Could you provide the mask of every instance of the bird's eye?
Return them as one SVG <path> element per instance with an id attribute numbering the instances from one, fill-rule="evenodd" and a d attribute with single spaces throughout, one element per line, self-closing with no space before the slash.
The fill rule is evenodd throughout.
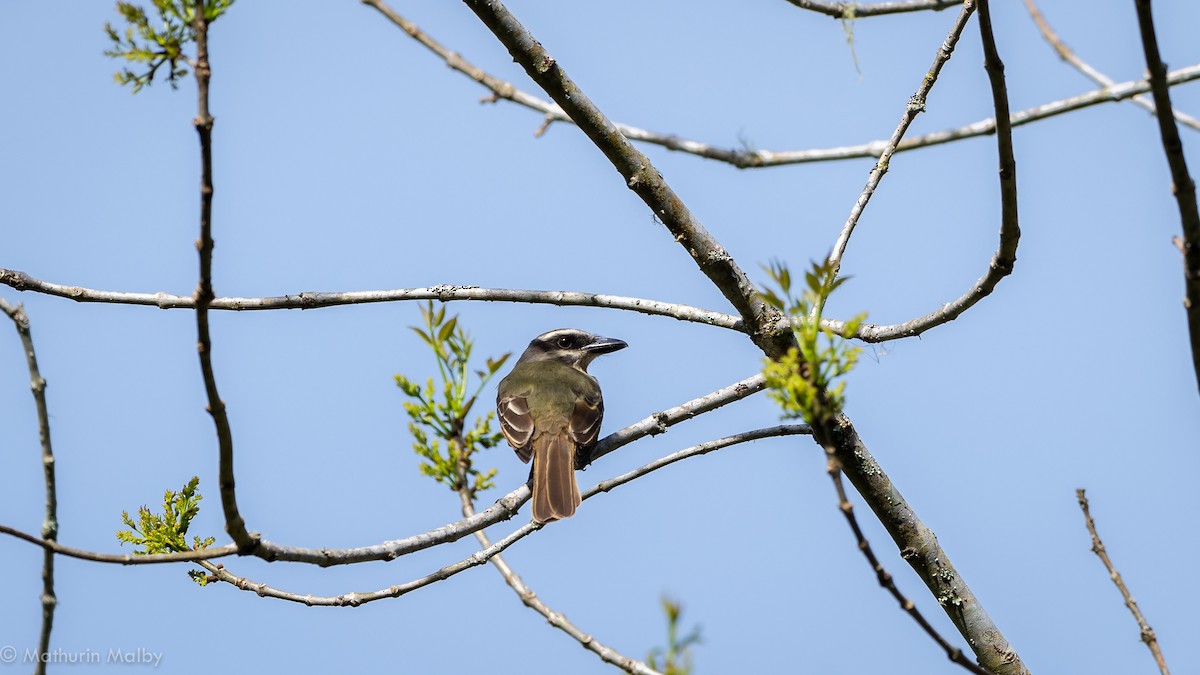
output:
<path id="1" fill-rule="evenodd" d="M 560 348 L 566 349 L 571 348 L 572 344 L 572 338 L 568 336 L 563 336 L 558 339 L 557 343 Z"/>

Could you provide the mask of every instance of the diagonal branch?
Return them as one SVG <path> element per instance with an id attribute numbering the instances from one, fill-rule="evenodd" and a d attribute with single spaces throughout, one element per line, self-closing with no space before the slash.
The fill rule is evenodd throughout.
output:
<path id="1" fill-rule="evenodd" d="M 495 504 L 472 516 L 419 534 L 370 546 L 345 549 L 313 549 L 290 547 L 263 540 L 253 554 L 269 561 L 279 560 L 329 566 L 376 560 L 389 561 L 416 551 L 455 541 L 488 526 L 513 517 L 530 496 L 529 487 L 524 484 L 497 500 Z M 747 397 L 763 389 L 765 383 L 760 373 L 726 387 L 660 412 L 608 435 L 597 444 L 600 454 L 593 454 L 593 460 L 643 437 L 664 432 L 671 426 L 727 404 Z M 0 534 L 7 534 L 62 555 L 99 562 L 126 564 L 145 564 L 207 560 L 246 552 L 233 545 L 179 553 L 147 555 L 97 553 L 63 546 L 56 542 L 46 541 L 7 526 L 0 525 Z"/>
<path id="2" fill-rule="evenodd" d="M 1165 66 L 1159 52 L 1150 4 L 1150 0 L 1135 0 L 1140 32 L 1163 146 L 1173 182 L 1172 189 L 1178 204 L 1183 234 L 1176 242 L 1184 256 L 1185 304 L 1194 371 L 1200 387 L 1200 210 L 1197 203 L 1195 184 L 1189 173 L 1175 119 L 1171 114 L 1171 106 Z"/>
<path id="3" fill-rule="evenodd" d="M 927 98 L 943 67 L 950 57 L 974 9 L 974 0 L 966 0 L 946 39 L 938 49 L 933 63 L 905 107 L 901 120 L 880 154 L 880 158 L 870 173 L 866 184 L 853 206 L 828 258 L 835 275 L 839 271 L 843 254 L 855 227 L 869 201 L 889 168 L 891 157 L 918 114 L 925 111 Z"/>
<path id="4" fill-rule="evenodd" d="M 1085 523 L 1092 540 L 1092 550 L 1100 559 L 1104 565 L 1111 579 L 1121 593 L 1127 607 L 1131 612 L 1139 627 L 1141 640 L 1146 644 L 1151 652 L 1162 675 L 1169 675 L 1169 671 L 1154 631 L 1149 625 L 1121 576 L 1114 567 L 1103 543 L 1099 536 L 1089 509 L 1089 504 L 1083 488 L 1078 488 L 1076 492 L 1077 500 L 1085 518 Z"/>
<path id="5" fill-rule="evenodd" d="M 783 331 L 775 333 L 772 326 L 780 318 L 779 313 L 764 302 L 751 282 L 731 256 L 694 216 L 653 165 L 589 99 L 542 46 L 498 0 L 464 0 L 505 47 L 531 78 L 546 91 L 609 160 L 625 180 L 628 187 L 640 197 L 690 255 L 700 269 L 736 309 L 747 327 L 752 340 L 769 354 L 783 354 L 790 341 L 790 334 Z"/>
<path id="6" fill-rule="evenodd" d="M 879 585 L 889 592 L 902 608 L 938 646 L 945 651 L 950 661 L 977 675 L 989 675 L 986 671 L 965 658 L 961 649 L 953 646 L 933 627 L 916 606 L 914 602 L 903 594 L 896 585 L 894 579 L 878 559 L 860 527 L 845 489 L 839 461 L 831 457 L 827 465 L 827 470 L 833 482 L 838 500 L 838 505 L 856 539 L 857 547 L 864 556 L 875 573 Z"/>
<path id="7" fill-rule="evenodd" d="M 542 525 L 530 521 L 500 540 L 460 561 L 444 567 L 428 575 L 406 583 L 367 593 L 354 592 L 335 596 L 318 596 L 288 592 L 232 574 L 220 566 L 205 561 L 200 564 L 212 574 L 215 580 L 227 582 L 241 590 L 253 592 L 260 596 L 315 606 L 356 606 L 391 597 L 396 597 L 447 578 L 467 569 L 483 564 L 519 540 L 541 529 Z M 811 433 L 805 425 L 781 425 L 774 427 L 750 431 L 692 446 L 645 465 L 633 471 L 603 482 L 583 492 L 581 496 L 585 500 L 624 484 L 675 462 L 746 442 L 769 437 Z M 476 513 L 463 521 L 476 521 L 482 514 Z M 528 488 L 523 486 L 525 498 L 528 499 Z"/>
<path id="8" fill-rule="evenodd" d="M 1094 68 L 1075 54 L 1053 29 L 1048 23 L 1033 0 L 1025 0 L 1025 5 L 1027 10 L 1037 26 L 1043 37 L 1061 58 L 1095 83 L 1105 87 L 1113 86 L 1115 82 L 1107 76 Z M 1200 120 L 1178 110 L 1173 110 L 1173 114 L 1176 120 L 1200 132 Z M 1153 114 L 1157 114 L 1153 101 L 1141 95 L 1132 97 L 1132 102 Z"/>
<path id="9" fill-rule="evenodd" d="M 45 515 L 41 530 L 42 541 L 48 544 L 56 544 L 58 533 L 55 461 L 52 448 L 48 408 L 45 397 L 46 381 L 40 373 L 31 333 L 29 320 L 22 305 L 13 305 L 0 296 L 0 309 L 13 321 L 25 354 L 37 414 L 39 438 L 41 446 L 45 488 Z M 54 589 L 54 552 L 48 548 L 44 552 L 43 561 L 42 620 L 37 655 L 49 654 L 49 645 L 57 599 Z M 45 675 L 46 658 L 37 658 L 35 668 L 35 675 Z"/>
<path id="10" fill-rule="evenodd" d="M 507 584 L 518 596 L 523 604 L 544 617 L 550 625 L 562 631 L 577 641 L 586 649 L 596 654 L 602 661 L 611 664 L 632 675 L 662 675 L 641 661 L 628 657 L 605 645 L 570 622 L 565 615 L 552 609 L 531 590 L 509 565 L 501 555 L 497 554 L 489 560 L 501 575 Z M 469 517 L 475 513 L 470 489 L 465 487 L 458 490 L 461 500 L 463 517 Z M 474 533 L 477 540 L 485 550 L 492 548 L 492 543 L 483 529 Z"/>

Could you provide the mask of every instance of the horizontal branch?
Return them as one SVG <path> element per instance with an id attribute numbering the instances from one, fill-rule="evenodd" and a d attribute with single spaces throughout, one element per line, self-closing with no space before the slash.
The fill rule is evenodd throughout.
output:
<path id="1" fill-rule="evenodd" d="M 110 554 L 69 547 L 52 540 L 46 540 L 8 526 L 0 524 L 0 534 L 5 534 L 38 546 L 63 556 L 90 561 L 125 565 L 194 562 L 219 558 L 237 554 L 237 546 L 232 544 L 200 550 L 165 554 Z"/>
<path id="2" fill-rule="evenodd" d="M 847 20 L 877 16 L 922 11 L 937 11 L 962 5 L 964 0 L 904 0 L 864 4 L 848 2 L 828 2 L 820 0 L 786 0 L 791 4 L 802 9 L 816 12 L 835 18 Z"/>
<path id="3" fill-rule="evenodd" d="M 1084 61 L 1065 43 L 1049 24 L 1033 0 L 1025 0 L 1026 9 L 1037 26 L 1043 37 L 1063 61 L 1067 63 L 1094 82 L 1102 86 L 1111 86 L 1115 84 L 1113 80 Z M 1177 121 L 1190 127 L 1194 130 L 1200 131 L 1200 120 L 1179 110 L 1172 110 Z M 1152 100 L 1141 95 L 1132 97 L 1132 102 L 1153 114 L 1157 114 Z"/>
<path id="4" fill-rule="evenodd" d="M 741 319 L 731 315 L 689 306 L 646 299 L 583 292 L 482 288 L 474 286 L 437 285 L 432 287 L 340 292 L 310 292 L 268 297 L 216 297 L 209 303 L 208 308 L 214 310 L 255 311 L 293 309 L 305 310 L 345 305 L 428 300 L 446 301 L 486 301 L 596 307 L 631 311 L 742 331 Z M 82 302 L 89 302 L 153 306 L 162 309 L 195 309 L 195 297 L 162 293 L 143 293 L 97 290 L 42 281 L 19 271 L 0 268 L 0 283 L 19 291 L 32 291 Z"/>
<path id="5" fill-rule="evenodd" d="M 887 140 L 882 139 L 854 145 L 802 150 L 748 150 L 722 147 L 668 133 L 657 132 L 614 121 L 614 125 L 627 139 L 730 164 L 738 168 L 760 168 L 805 163 L 863 158 L 879 158 L 887 146 Z M 546 124 L 559 121 L 573 123 L 569 116 L 556 104 L 523 91 L 511 83 L 489 74 L 463 58 L 460 54 L 443 46 L 414 24 L 398 14 L 382 0 L 364 0 L 364 4 L 371 6 L 441 58 L 450 68 L 464 74 L 493 93 L 486 101 L 507 100 L 545 115 Z M 1127 99 L 1151 91 L 1146 80 L 1135 80 L 1104 87 L 1077 96 L 1018 111 L 1011 116 L 1012 126 L 1019 126 L 1090 106 Z M 995 133 L 995 119 L 990 118 L 959 127 L 908 138 L 895 148 L 897 153 L 983 135 Z M 1200 64 L 1170 72 L 1167 82 L 1172 86 L 1200 79 Z M 930 0 L 929 4 L 941 4 L 942 8 L 961 5 L 961 2 L 941 2 Z M 881 3 L 890 5 L 903 3 Z"/>
<path id="6" fill-rule="evenodd" d="M 365 603 L 403 595 L 414 590 L 445 579 L 467 569 L 483 564 L 521 539 L 544 526 L 530 521 L 495 543 L 461 560 L 415 580 L 367 593 L 349 593 L 332 596 L 318 596 L 288 592 L 232 574 L 222 567 L 209 564 L 203 565 L 216 580 L 227 582 L 242 590 L 256 593 L 261 596 L 315 606 L 357 607 Z M 596 485 L 584 491 L 581 496 L 585 500 L 680 460 L 705 454 L 719 449 L 746 442 L 776 436 L 809 433 L 807 425 L 781 425 L 774 427 L 750 431 L 692 446 L 645 465 L 635 470 Z M 529 488 L 522 486 L 527 499 Z M 469 521 L 481 514 L 463 519 Z"/>

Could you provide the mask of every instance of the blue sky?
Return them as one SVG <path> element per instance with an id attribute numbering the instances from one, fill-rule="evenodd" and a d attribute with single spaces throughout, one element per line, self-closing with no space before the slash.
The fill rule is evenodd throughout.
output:
<path id="1" fill-rule="evenodd" d="M 868 348 L 847 386 L 847 410 L 866 442 L 1027 664 L 1037 672 L 1152 672 L 1150 656 L 1090 546 L 1073 490 L 1087 487 L 1101 535 L 1178 673 L 1200 670 L 1189 642 L 1197 631 L 1193 484 L 1200 419 L 1184 324 L 1178 219 L 1154 119 L 1129 103 L 1110 103 L 1015 130 L 1022 236 L 1015 273 L 964 317 L 920 337 Z M 510 104 L 479 105 L 484 90 L 444 65 L 372 10 L 355 2 L 241 2 L 211 30 L 217 294 L 243 296 L 454 285 L 605 292 L 733 311 L 582 133 L 562 123 L 535 139 L 539 116 Z M 665 640 L 660 594 L 683 601 L 685 625 L 702 625 L 695 672 L 959 673 L 877 585 L 839 514 L 819 450 L 806 439 L 763 440 L 684 462 L 585 503 L 576 517 L 523 540 L 505 556 L 542 600 L 603 642 L 636 659 Z M 155 85 L 136 96 L 113 84 L 102 25 L 117 18 L 111 3 L 8 3 L 0 37 L 0 266 L 50 281 L 99 289 L 190 294 L 196 283 L 198 176 L 194 84 Z M 888 137 L 955 17 L 950 11 L 858 20 L 852 54 L 840 23 L 775 0 L 747 3 L 510 3 L 510 7 L 611 119 L 722 145 L 784 150 L 845 145 Z M 418 474 L 394 373 L 424 380 L 435 365 L 409 327 L 420 322 L 417 305 L 404 303 L 274 312 L 213 314 L 214 362 L 235 435 L 239 504 L 252 529 L 277 542 L 310 547 L 373 545 L 458 519 L 457 496 Z M 160 654 L 165 672 L 211 672 L 214 663 L 297 671 L 603 673 L 608 667 L 523 606 L 489 566 L 406 596 L 353 609 L 306 608 L 218 585 L 197 589 L 180 566 L 126 568 L 59 558 L 54 646 L 69 652 L 145 649 Z M 194 316 L 183 310 L 88 304 L 0 288 L 3 298 L 26 303 L 48 389 L 58 472 L 60 541 L 76 547 L 116 552 L 120 516 L 199 475 L 206 500 L 193 531 L 221 536 L 215 441 L 195 358 Z M 995 139 L 985 137 L 897 155 L 852 240 L 842 269 L 853 278 L 830 303 L 829 314 L 895 324 L 957 298 L 986 269 L 999 229 Z M 568 325 L 627 340 L 631 347 L 592 366 L 606 393 L 606 432 L 755 373 L 761 356 L 740 333 L 612 310 L 489 303 L 453 303 L 482 356 L 520 350 L 538 332 Z M 760 265 L 779 258 L 798 268 L 827 253 L 873 165 L 872 159 L 750 170 L 644 146 L 655 166 L 741 266 L 761 282 Z M 36 420 L 16 332 L 0 327 L 0 522 L 36 533 L 44 508 Z M 469 538 L 399 560 L 332 569 L 228 558 L 231 572 L 290 591 L 326 594 L 374 590 L 421 576 L 476 550 Z M 1092 85 L 1054 56 L 1019 3 L 996 3 L 993 12 L 1014 111 L 1092 90 Z M 1120 82 L 1144 72 L 1132 2 L 1095 2 L 1086 12 L 1049 0 L 1041 8 L 1075 52 Z M 778 423 L 778 411 L 760 395 L 609 455 L 578 477 L 584 487 L 700 441 Z M 975 25 L 970 26 L 910 134 L 958 126 L 992 115 Z M 541 94 L 463 4 L 417 0 L 394 8 L 485 70 Z M 0 645 L 36 646 L 41 550 L 1 538 Z M 1199 63 L 1198 6 L 1158 2 L 1159 42 L 1170 67 Z M 945 635 L 962 641 L 858 499 L 865 531 L 900 586 Z M 488 503 L 524 481 L 527 470 L 505 446 L 483 458 L 500 471 Z M 1173 88 L 1176 106 L 1200 115 L 1200 89 Z M 495 539 L 520 525 L 522 517 L 488 530 Z M 1194 172 L 1200 144 L 1183 129 Z"/>

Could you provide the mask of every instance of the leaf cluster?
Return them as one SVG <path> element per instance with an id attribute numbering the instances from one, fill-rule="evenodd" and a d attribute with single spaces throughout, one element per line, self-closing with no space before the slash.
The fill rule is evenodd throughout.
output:
<path id="1" fill-rule="evenodd" d="M 852 335 L 867 316 L 863 312 L 846 323 L 841 334 L 821 326 L 821 319 L 828 297 L 849 278 L 837 277 L 835 265 L 827 260 L 823 263 L 813 262 L 805 275 L 803 289 L 797 294 L 792 291 L 793 281 L 789 269 L 782 262 L 775 262 L 765 269 L 780 292 L 768 288 L 762 291 L 763 300 L 787 315 L 798 346 L 791 348 L 779 361 L 767 361 L 764 370 L 771 398 L 777 402 L 788 417 L 800 417 L 812 425 L 828 423 L 845 407 L 844 382 L 838 379 L 853 369 L 861 352 L 861 347 L 852 346 L 844 336 Z"/>
<path id="2" fill-rule="evenodd" d="M 188 545 L 186 536 L 192 520 L 199 513 L 199 503 L 203 497 L 197 491 L 199 478 L 195 476 L 178 492 L 168 490 L 164 493 L 162 514 L 155 514 L 145 505 L 139 508 L 137 522 L 124 510 L 121 515 L 123 523 L 130 529 L 118 531 L 115 536 L 122 544 L 127 543 L 144 548 L 133 552 L 138 555 L 180 552 L 205 549 L 214 543 L 215 538 L 193 536 L 192 546 Z M 208 579 L 202 571 L 193 570 L 187 574 L 203 587 Z"/>
<path id="3" fill-rule="evenodd" d="M 445 305 L 435 311 L 431 301 L 421 309 L 424 327 L 410 327 L 434 353 L 441 382 L 440 388 L 430 376 L 423 386 L 398 373 L 395 377 L 396 383 L 409 399 L 403 405 L 411 420 L 408 427 L 414 439 L 413 448 L 422 459 L 420 471 L 454 490 L 468 489 L 473 497 L 476 492 L 492 487 L 496 468 L 482 472 L 473 466 L 472 457 L 477 451 L 497 446 L 503 435 L 491 429 L 495 413 L 491 411 L 469 423 L 472 409 L 482 389 L 495 375 L 509 357 L 508 352 L 497 359 L 487 358 L 484 369 L 470 370 L 473 342 L 454 316 L 447 318 Z M 472 371 L 478 384 L 471 388 Z"/>
<path id="4" fill-rule="evenodd" d="M 681 638 L 679 626 L 683 605 L 665 596 L 661 598 L 662 607 L 667 619 L 667 648 L 653 648 L 647 658 L 647 666 L 665 675 L 690 675 L 693 668 L 691 652 L 691 646 L 701 642 L 700 627 L 695 627 Z"/>
<path id="5" fill-rule="evenodd" d="M 166 65 L 166 80 L 176 89 L 180 79 L 188 74 L 185 64 L 194 64 L 185 52 L 186 46 L 195 41 L 196 3 L 186 0 L 151 0 L 159 19 L 152 21 L 143 7 L 130 2 L 117 2 L 117 11 L 127 24 L 123 32 L 105 22 L 104 30 L 112 45 L 103 55 L 124 60 L 138 68 L 137 72 L 127 67 L 114 74 L 114 80 L 121 85 L 131 84 L 135 94 L 153 81 L 160 68 Z M 235 0 L 202 0 L 205 21 L 210 23 L 218 18 L 230 8 Z"/>

